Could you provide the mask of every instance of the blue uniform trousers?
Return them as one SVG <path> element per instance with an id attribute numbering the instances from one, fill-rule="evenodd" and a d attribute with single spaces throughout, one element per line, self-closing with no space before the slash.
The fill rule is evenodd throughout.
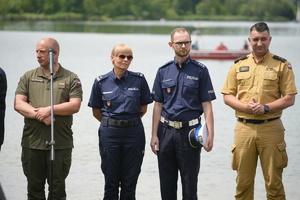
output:
<path id="1" fill-rule="evenodd" d="M 190 146 L 188 139 L 188 134 L 191 129 L 195 128 L 195 126 L 180 129 L 176 129 L 160 122 L 158 129 L 159 147 L 158 158 L 159 170 L 160 182 L 161 196 L 162 200 L 177 200 L 177 192 L 178 170 L 179 170 L 181 178 L 182 186 L 182 190 L 183 200 L 197 200 L 197 188 L 198 176 L 200 168 L 200 158 L 201 148 L 194 148 Z"/>
<path id="2" fill-rule="evenodd" d="M 99 144 L 101 159 L 101 168 L 105 178 L 105 189 L 104 200 L 135 200 L 135 194 L 138 177 L 140 173 L 144 155 L 145 145 L 145 137 L 144 128 L 142 123 L 133 126 L 127 127 L 118 127 L 110 126 L 102 122 L 99 131 Z M 119 196 L 119 186 L 121 191 Z"/>

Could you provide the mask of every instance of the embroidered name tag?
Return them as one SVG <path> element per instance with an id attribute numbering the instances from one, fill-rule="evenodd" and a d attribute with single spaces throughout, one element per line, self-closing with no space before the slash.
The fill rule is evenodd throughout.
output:
<path id="1" fill-rule="evenodd" d="M 273 68 L 267 68 L 264 70 L 269 71 L 277 71 Z"/>
<path id="2" fill-rule="evenodd" d="M 38 79 L 31 79 L 32 82 L 38 82 L 43 83 L 45 81 Z"/>
<path id="3" fill-rule="evenodd" d="M 58 84 L 58 88 L 65 88 L 65 82 L 59 82 Z"/>
<path id="4" fill-rule="evenodd" d="M 138 91 L 140 89 L 138 88 L 134 87 L 132 88 L 128 88 L 129 91 Z"/>
<path id="5" fill-rule="evenodd" d="M 239 68 L 239 72 L 245 72 L 249 71 L 249 68 L 251 67 L 247 66 L 242 66 Z"/>
<path id="6" fill-rule="evenodd" d="M 168 82 L 173 80 L 171 79 L 164 79 L 166 80 L 162 80 L 162 82 Z"/>
<path id="7" fill-rule="evenodd" d="M 103 94 L 110 94 L 114 92 L 112 91 L 106 91 L 108 92 L 103 92 Z"/>
<path id="8" fill-rule="evenodd" d="M 198 77 L 191 76 L 187 76 L 187 79 L 196 80 L 198 80 Z"/>

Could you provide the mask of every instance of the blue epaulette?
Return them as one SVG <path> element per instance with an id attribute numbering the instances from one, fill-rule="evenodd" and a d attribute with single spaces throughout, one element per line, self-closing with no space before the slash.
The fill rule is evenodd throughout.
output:
<path id="1" fill-rule="evenodd" d="M 205 68 L 206 67 L 203 63 L 196 61 L 198 60 L 190 59 L 190 63 L 191 62 L 200 67 Z"/>
<path id="2" fill-rule="evenodd" d="M 104 74 L 106 75 L 101 75 L 96 78 L 98 82 L 99 81 L 103 80 L 107 78 L 108 78 L 108 74 Z"/>
<path id="3" fill-rule="evenodd" d="M 241 60 L 243 60 L 247 58 L 249 56 L 245 55 L 247 56 L 243 56 L 235 60 L 234 63 L 236 63 L 240 61 Z"/>
<path id="4" fill-rule="evenodd" d="M 131 72 L 133 76 L 134 75 L 140 77 L 144 77 L 144 74 L 139 72 Z"/>
<path id="5" fill-rule="evenodd" d="M 273 57 L 274 59 L 282 61 L 283 63 L 287 61 L 287 60 L 279 56 L 275 55 Z"/>
<path id="6" fill-rule="evenodd" d="M 170 61 L 166 63 L 162 66 L 158 69 L 160 69 L 165 67 L 173 63 L 175 61 L 173 60 Z"/>

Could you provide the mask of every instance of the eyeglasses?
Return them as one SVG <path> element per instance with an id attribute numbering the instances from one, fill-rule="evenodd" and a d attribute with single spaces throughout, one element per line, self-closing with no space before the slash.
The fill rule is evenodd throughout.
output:
<path id="1" fill-rule="evenodd" d="M 178 46 L 178 47 L 182 47 L 184 43 L 185 46 L 190 46 L 191 45 L 191 41 L 185 41 L 183 42 L 171 42 L 174 44 Z"/>
<path id="2" fill-rule="evenodd" d="M 121 54 L 117 56 L 119 57 L 119 58 L 123 60 L 126 58 L 127 58 L 127 60 L 131 61 L 133 58 L 133 56 L 131 55 L 126 56 L 126 55 Z"/>

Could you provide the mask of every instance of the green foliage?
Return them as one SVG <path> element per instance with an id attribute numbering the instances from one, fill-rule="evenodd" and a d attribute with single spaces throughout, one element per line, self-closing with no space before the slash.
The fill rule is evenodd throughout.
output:
<path id="1" fill-rule="evenodd" d="M 216 0 L 204 0 L 202 1 L 196 5 L 196 14 L 203 15 L 213 16 L 218 15 L 224 15 L 226 13 L 226 9 L 220 1 Z"/>
<path id="2" fill-rule="evenodd" d="M 12 12 L 22 12 L 21 7 L 21 0 L 0 0 L 0 15 L 10 14 L 8 13 Z"/>
<path id="3" fill-rule="evenodd" d="M 36 19 L 75 20 L 158 20 L 162 19 L 171 20 L 250 20 L 275 21 L 286 21 L 295 19 L 296 0 L 183 0 L 95 0 L 0 0 L 0 19 L 27 19 L 32 20 Z"/>

